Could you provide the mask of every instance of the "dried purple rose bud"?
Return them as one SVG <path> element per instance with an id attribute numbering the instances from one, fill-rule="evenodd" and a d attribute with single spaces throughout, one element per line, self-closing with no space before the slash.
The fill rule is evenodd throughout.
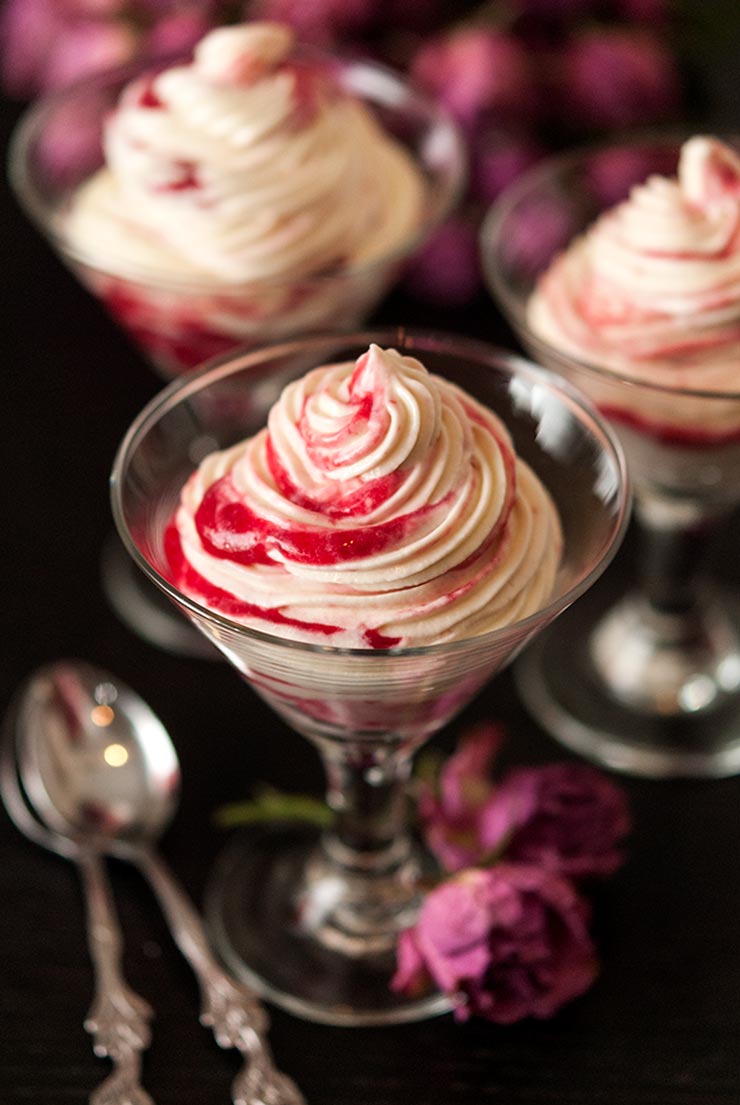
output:
<path id="1" fill-rule="evenodd" d="M 456 1018 L 463 1021 L 474 1014 L 503 1025 L 528 1017 L 551 1017 L 562 1005 L 586 991 L 597 975 L 597 960 L 588 929 L 588 907 L 569 882 L 545 870 L 522 865 L 501 864 L 488 870 L 467 870 L 428 893 L 415 926 L 401 934 L 398 947 L 398 968 L 392 984 L 395 991 L 416 992 L 433 983 L 454 1000 Z"/>
<path id="2" fill-rule="evenodd" d="M 475 139 L 471 152 L 470 189 L 472 195 L 486 204 L 492 203 L 500 193 L 542 157 L 544 152 L 539 144 L 526 134 L 513 134 L 507 131 L 496 130 L 490 131 Z"/>
<path id="3" fill-rule="evenodd" d="M 293 27 L 301 40 L 318 45 L 332 45 L 343 37 L 362 34 L 373 21 L 376 14 L 376 4 L 373 0 L 278 0 L 253 0 L 245 6 L 245 18 L 278 21 Z"/>
<path id="4" fill-rule="evenodd" d="M 441 770 L 436 791 L 427 786 L 422 788 L 419 803 L 419 811 L 428 847 L 447 871 L 457 871 L 478 861 L 480 857 L 479 828 L 479 817 L 492 792 L 491 766 L 502 739 L 501 730 L 489 723 L 480 723 L 465 734 L 454 754 L 447 759 Z"/>
<path id="5" fill-rule="evenodd" d="M 491 794 L 478 819 L 479 846 L 482 854 L 492 851 L 504 851 L 507 861 L 538 865 L 572 878 L 611 875 L 623 862 L 622 842 L 630 829 L 630 817 L 624 792 L 602 773 L 585 765 L 565 763 L 513 770 Z"/>
<path id="6" fill-rule="evenodd" d="M 454 872 L 473 865 L 491 863 L 502 857 L 511 862 L 536 864 L 572 878 L 611 874 L 623 863 L 622 843 L 630 828 L 630 816 L 624 792 L 604 774 L 586 765 L 568 763 L 513 769 L 499 784 L 492 781 L 491 768 L 503 736 L 498 728 L 490 723 L 481 723 L 465 733 L 455 753 L 442 765 L 436 789 L 421 787 L 419 812 L 427 845 L 445 870 Z"/>
<path id="7" fill-rule="evenodd" d="M 658 38 L 644 30 L 612 27 L 605 30 L 591 30 L 580 33 L 571 40 L 561 54 L 558 95 L 561 117 L 571 126 L 585 126 L 598 129 L 633 126 L 650 121 L 664 120 L 676 112 L 680 103 L 680 83 L 674 59 Z"/>
<path id="8" fill-rule="evenodd" d="M 213 21 L 205 10 L 201 11 L 192 8 L 175 11 L 165 15 L 155 22 L 147 34 L 144 44 L 144 50 L 147 55 L 153 57 L 160 55 L 186 53 L 202 38 L 213 25 Z"/>
<path id="9" fill-rule="evenodd" d="M 56 37 L 64 25 L 64 19 L 51 0 L 7 0 L 0 12 L 0 79 L 6 92 L 19 98 L 25 98 L 34 95 L 40 88 L 44 67 Z"/>
<path id="10" fill-rule="evenodd" d="M 429 302 L 450 306 L 464 305 L 476 295 L 481 285 L 477 230 L 474 223 L 461 214 L 453 216 L 444 223 L 415 255 L 407 268 L 404 284 L 416 298 Z"/>
<path id="11" fill-rule="evenodd" d="M 645 182 L 651 174 L 656 174 L 670 177 L 675 174 L 675 154 L 668 146 L 663 151 L 659 146 L 627 145 L 606 147 L 588 159 L 586 178 L 600 208 L 604 209 L 612 207 L 625 200 L 634 186 Z"/>
<path id="12" fill-rule="evenodd" d="M 41 81 L 41 89 L 50 89 L 63 87 L 75 80 L 122 65 L 134 59 L 139 49 L 140 41 L 138 33 L 124 21 L 89 20 L 71 22 L 61 30 L 47 59 Z"/>
<path id="13" fill-rule="evenodd" d="M 548 265 L 556 253 L 567 246 L 578 229 L 578 200 L 566 194 L 554 193 L 526 198 L 519 203 L 516 216 L 511 222 L 503 248 L 506 267 L 530 279 L 536 278 Z"/>
<path id="14" fill-rule="evenodd" d="M 472 27 L 452 31 L 427 41 L 411 60 L 410 71 L 411 78 L 441 101 L 463 126 L 472 133 L 487 118 L 524 118 L 534 110 L 536 85 L 529 57 L 523 43 L 514 36 L 495 29 Z"/>

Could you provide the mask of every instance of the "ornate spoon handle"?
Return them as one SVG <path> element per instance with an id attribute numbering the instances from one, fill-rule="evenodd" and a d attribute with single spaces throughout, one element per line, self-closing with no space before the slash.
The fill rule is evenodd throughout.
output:
<path id="1" fill-rule="evenodd" d="M 153 1014 L 150 1005 L 132 990 L 124 980 L 121 967 L 122 940 L 102 859 L 95 851 L 81 849 L 76 857 L 83 878 L 88 916 L 87 933 L 90 952 L 95 972 L 95 996 L 85 1021 L 85 1028 L 93 1037 L 93 1048 L 96 1055 L 111 1057 L 115 1070 L 90 1097 L 90 1105 L 154 1105 L 152 1098 L 140 1085 L 141 1052 L 148 1047 L 151 1036 L 149 1022 Z"/>
<path id="2" fill-rule="evenodd" d="M 237 1048 L 245 1058 L 245 1065 L 234 1081 L 232 1094 L 235 1105 L 306 1105 L 304 1097 L 289 1077 L 276 1069 L 266 1037 L 270 1022 L 267 1013 L 254 992 L 230 977 L 220 966 L 211 952 L 201 918 L 173 876 L 155 852 L 147 848 L 136 848 L 135 860 L 150 882 L 168 919 L 175 941 L 195 972 L 201 991 L 201 1022 L 212 1029 L 218 1046 Z"/>
<path id="3" fill-rule="evenodd" d="M 102 1082 L 90 1096 L 89 1105 L 154 1105 L 153 1100 L 140 1084 L 141 1052 L 130 1050 L 127 1055 L 121 1052 L 115 1061 L 115 1068 L 108 1078 Z"/>

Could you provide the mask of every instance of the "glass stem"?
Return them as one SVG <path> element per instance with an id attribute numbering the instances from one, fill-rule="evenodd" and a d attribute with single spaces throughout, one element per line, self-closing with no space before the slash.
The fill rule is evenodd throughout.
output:
<path id="1" fill-rule="evenodd" d="M 686 518 L 671 510 L 660 510 L 652 500 L 643 504 L 638 501 L 635 512 L 638 531 L 638 573 L 644 597 L 656 614 L 690 619 L 700 614 L 702 591 L 702 579 L 714 536 L 724 519 L 724 514 Z"/>
<path id="2" fill-rule="evenodd" d="M 353 958 L 393 955 L 399 932 L 414 922 L 421 900 L 420 879 L 425 863 L 407 828 L 406 787 L 410 775 L 412 747 L 393 738 L 368 741 L 354 740 L 331 741 L 315 740 L 321 752 L 327 777 L 327 801 L 336 818 L 326 831 L 307 868 L 300 910 L 304 924 L 320 942 Z"/>
<path id="3" fill-rule="evenodd" d="M 701 514 L 687 510 L 683 505 L 660 499 L 638 499 L 636 504 L 638 580 L 637 590 L 623 597 L 597 626 L 590 643 L 595 669 L 613 697 L 627 708 L 662 717 L 680 717 L 718 706 L 728 694 L 736 694 L 740 684 L 740 642 L 735 624 L 724 606 L 713 597 L 705 577 L 706 562 L 717 532 L 726 517 L 725 513 Z"/>
<path id="4" fill-rule="evenodd" d="M 379 871 L 402 862 L 411 850 L 406 821 L 406 790 L 411 768 L 410 755 L 396 747 L 351 745 L 346 748 L 324 748 L 324 761 L 327 778 L 327 803 L 335 815 L 334 825 L 326 835 L 325 845 L 334 858 L 359 869 Z"/>

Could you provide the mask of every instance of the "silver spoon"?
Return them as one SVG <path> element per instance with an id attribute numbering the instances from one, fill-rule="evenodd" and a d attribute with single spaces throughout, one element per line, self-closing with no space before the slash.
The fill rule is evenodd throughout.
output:
<path id="1" fill-rule="evenodd" d="M 87 906 L 87 938 L 95 975 L 95 994 L 83 1026 L 92 1035 L 94 1054 L 112 1059 L 114 1070 L 90 1095 L 90 1105 L 154 1105 L 153 1100 L 140 1084 L 142 1051 L 148 1047 L 150 1040 L 149 1022 L 153 1014 L 150 1005 L 127 985 L 121 970 L 122 938 L 100 850 L 95 841 L 83 839 L 64 818 L 54 818 L 55 828 L 39 820 L 29 808 L 18 778 L 17 754 L 30 742 L 47 746 L 50 755 L 59 733 L 43 731 L 50 718 L 48 707 L 50 698 L 57 690 L 64 694 L 62 687 L 55 688 L 54 674 L 50 672 L 33 678 L 16 699 L 9 717 L 0 762 L 0 792 L 9 815 L 20 831 L 36 843 L 76 862 L 81 873 Z M 86 720 L 87 726 L 95 726 L 94 715 Z M 80 739 L 85 739 L 85 733 L 80 729 Z"/>
<path id="2" fill-rule="evenodd" d="M 149 880 L 168 919 L 175 941 L 195 972 L 201 991 L 201 1022 L 212 1029 L 219 1046 L 238 1048 L 245 1061 L 231 1088 L 234 1105 L 305 1105 L 305 1100 L 291 1079 L 276 1069 L 266 1035 L 269 1025 L 267 1013 L 254 993 L 223 971 L 211 951 L 201 918 L 153 846 L 174 813 L 179 795 L 180 773 L 176 753 L 167 732 L 146 703 L 119 679 L 86 663 L 66 661 L 48 667 L 37 676 L 37 685 L 46 688 L 43 711 L 44 723 L 25 727 L 23 745 L 18 750 L 20 775 L 29 798 L 49 826 L 58 832 L 73 832 L 96 849 L 135 863 Z"/>

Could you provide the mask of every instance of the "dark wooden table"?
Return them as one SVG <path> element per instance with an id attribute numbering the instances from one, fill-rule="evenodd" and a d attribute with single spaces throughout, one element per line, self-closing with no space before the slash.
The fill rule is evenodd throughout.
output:
<path id="1" fill-rule="evenodd" d="M 311 1105 L 546 1105 L 738 1105 L 740 1097 L 740 779 L 701 783 L 625 782 L 635 812 L 629 862 L 595 897 L 595 928 L 604 968 L 593 990 L 550 1021 L 503 1028 L 480 1022 L 461 1027 L 446 1017 L 415 1025 L 368 1030 L 319 1027 L 274 1010 L 272 1039 L 279 1063 L 300 1082 Z M 112 529 L 106 482 L 114 450 L 129 422 L 160 385 L 143 360 L 55 259 L 4 191 L 0 213 L 2 253 L 3 380 L 0 425 L 2 663 L 0 667 L 0 710 L 17 686 L 39 663 L 65 655 L 87 658 L 110 668 L 139 690 L 167 724 L 179 749 L 184 774 L 183 804 L 161 847 L 197 902 L 225 836 L 212 822 L 215 807 L 246 794 L 261 779 L 284 789 L 321 793 L 321 777 L 313 751 L 274 717 L 223 663 L 176 658 L 145 644 L 120 623 L 105 601 L 99 578 L 100 549 Z M 84 1102 L 107 1070 L 107 1062 L 95 1058 L 81 1024 L 90 1000 L 92 977 L 83 935 L 83 909 L 77 877 L 70 864 L 26 842 L 1 812 L 0 817 L 0 1102 L 4 1105 L 70 1105 Z M 131 982 L 157 1008 L 153 1044 L 145 1060 L 145 1083 L 159 1105 L 217 1105 L 229 1101 L 228 1086 L 239 1062 L 196 1023 L 197 990 L 146 887 L 134 872 L 118 864 L 111 871 L 126 938 L 126 971 Z M 520 764 L 567 756 L 525 714 L 505 673 L 469 709 L 460 723 L 486 715 L 503 721 L 511 734 L 505 758 Z M 464 311 L 425 310 L 396 293 L 378 313 L 386 321 L 442 326 L 498 341 L 508 340 L 495 310 L 483 296 Z M 4 149 L 18 109 L 4 105 L 0 140 Z M 624 573 L 628 549 L 609 571 Z M 454 732 L 437 737 L 440 747 L 450 746 Z"/>

